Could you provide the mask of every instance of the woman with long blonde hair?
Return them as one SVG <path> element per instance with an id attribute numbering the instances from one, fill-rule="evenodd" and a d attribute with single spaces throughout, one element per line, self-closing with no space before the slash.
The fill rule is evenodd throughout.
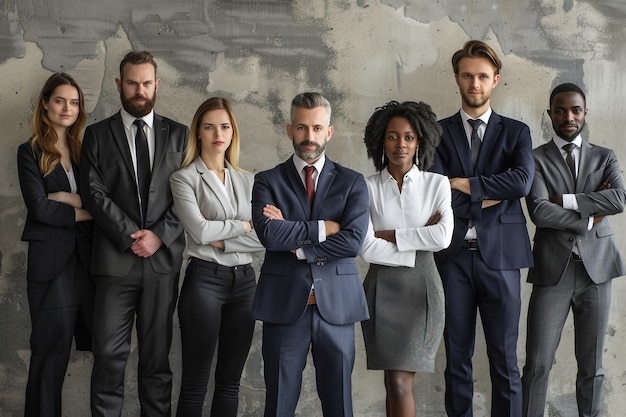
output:
<path id="1" fill-rule="evenodd" d="M 74 336 L 78 350 L 89 350 L 91 345 L 90 301 L 91 285 L 87 269 L 90 253 L 90 215 L 82 206 L 78 185 L 78 167 L 83 131 L 86 121 L 83 93 L 74 79 L 66 73 L 54 73 L 45 83 L 37 100 L 32 120 L 32 137 L 19 147 L 17 156 L 19 181 L 27 213 L 22 239 L 28 242 L 27 289 L 32 328 L 30 341 L 31 355 L 25 405 L 25 416 L 62 416 L 61 405 L 62 386 Z"/>
<path id="2" fill-rule="evenodd" d="M 225 98 L 213 97 L 201 104 L 194 116 L 182 168 L 171 176 L 170 182 L 176 212 L 187 234 L 185 256 L 189 258 L 179 300 L 178 311 L 181 330 L 183 373 L 177 412 L 177 417 L 201 417 L 213 357 L 219 339 L 215 377 L 215 387 L 210 416 L 215 417 L 236 417 L 240 379 L 252 340 L 254 325 L 251 311 L 256 285 L 251 253 L 264 249 L 251 224 L 251 199 L 253 175 L 242 170 L 238 164 L 240 145 L 239 131 L 230 103 Z"/>

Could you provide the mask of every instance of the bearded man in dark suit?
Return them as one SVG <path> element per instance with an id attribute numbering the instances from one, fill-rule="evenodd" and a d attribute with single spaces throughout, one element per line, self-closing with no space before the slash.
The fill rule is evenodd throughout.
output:
<path id="1" fill-rule="evenodd" d="M 91 387 L 91 408 L 93 416 L 121 416 L 124 393 L 124 375 L 135 317 L 139 351 L 138 377 L 141 414 L 149 417 L 170 416 L 172 377 L 168 358 L 172 337 L 172 319 L 177 297 L 178 279 L 184 245 L 183 230 L 174 212 L 169 183 L 169 176 L 180 167 L 188 135 L 188 127 L 154 113 L 153 109 L 159 84 L 156 74 L 157 65 L 150 52 L 129 52 L 120 63 L 120 78 L 116 80 L 123 107 L 117 114 L 86 128 L 81 159 L 81 186 L 83 202 L 95 220 L 92 262 L 91 266 L 96 282 L 93 352 L 94 358 Z"/>

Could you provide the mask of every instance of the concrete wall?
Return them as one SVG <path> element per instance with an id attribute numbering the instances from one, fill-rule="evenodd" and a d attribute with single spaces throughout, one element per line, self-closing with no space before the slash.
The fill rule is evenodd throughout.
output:
<path id="1" fill-rule="evenodd" d="M 17 182 L 15 157 L 17 146 L 28 138 L 30 118 L 37 93 L 50 72 L 64 70 L 76 77 L 85 91 L 90 122 L 98 121 L 119 109 L 119 99 L 114 82 L 121 57 L 130 49 L 149 49 L 157 55 L 161 82 L 156 111 L 188 124 L 198 104 L 211 95 L 224 95 L 233 100 L 243 136 L 242 165 L 253 172 L 268 168 L 290 156 L 292 149 L 284 129 L 291 97 L 305 90 L 321 90 L 334 105 L 335 136 L 329 146 L 329 157 L 366 174 L 374 172 L 362 142 L 364 125 L 375 107 L 391 99 L 428 101 L 441 118 L 458 110 L 460 100 L 449 62 L 452 53 L 470 38 L 485 40 L 497 49 L 505 65 L 491 104 L 499 113 L 523 120 L 532 130 L 534 146 L 550 139 L 552 132 L 545 113 L 550 89 L 559 82 L 574 81 L 587 89 L 589 136 L 593 142 L 615 148 L 619 159 L 626 165 L 626 148 L 620 145 L 626 126 L 624 68 L 626 64 L 626 3 L 614 0 L 520 0 L 516 1 L 408 0 L 277 0 L 273 1 L 233 0 L 4 0 L 0 5 L 0 121 L 2 127 L 0 167 L 0 416 L 22 416 L 29 351 L 29 319 L 25 288 L 26 247 L 19 239 L 26 214 Z M 604 416 L 621 416 L 626 408 L 624 334 L 626 283 L 616 279 L 605 353 Z M 575 417 L 573 331 L 569 321 L 563 334 L 549 388 L 549 416 Z M 357 360 L 353 377 L 355 408 L 357 416 L 379 416 L 384 414 L 384 391 L 381 372 L 366 371 L 363 344 L 357 325 Z M 91 355 L 73 353 L 64 388 L 64 407 L 66 416 L 87 416 Z M 264 398 L 259 330 L 257 332 L 242 382 L 240 416 L 261 416 Z M 419 415 L 443 416 L 443 346 L 439 352 L 435 374 L 418 375 L 415 389 Z M 476 384 L 476 417 L 489 416 L 490 386 L 484 345 L 480 328 L 474 363 Z M 311 367 L 307 367 L 298 416 L 321 415 Z M 125 416 L 138 416 L 135 350 L 127 373 Z M 525 316 L 530 286 L 524 283 L 519 346 L 520 368 L 524 362 Z M 177 397 L 180 374 L 180 343 L 177 331 L 171 355 L 175 374 L 174 403 Z M 626 215 L 612 219 L 620 249 L 626 254 Z"/>

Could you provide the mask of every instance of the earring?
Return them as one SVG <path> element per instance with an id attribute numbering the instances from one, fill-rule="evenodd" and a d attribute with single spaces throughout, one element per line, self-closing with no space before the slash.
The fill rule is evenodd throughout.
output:
<path id="1" fill-rule="evenodd" d="M 384 167 L 385 165 L 385 150 L 383 147 L 382 151 L 381 160 L 381 166 Z"/>
<path id="2" fill-rule="evenodd" d="M 416 148 L 415 157 L 415 165 L 418 166 L 419 166 L 419 144 Z"/>

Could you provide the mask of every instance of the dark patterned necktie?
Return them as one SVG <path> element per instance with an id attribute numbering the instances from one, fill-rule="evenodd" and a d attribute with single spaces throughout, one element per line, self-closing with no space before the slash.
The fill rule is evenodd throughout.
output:
<path id="1" fill-rule="evenodd" d="M 481 119 L 468 119 L 468 121 L 472 127 L 471 140 L 471 152 L 472 166 L 475 168 L 479 153 L 482 142 L 478 134 L 478 130 L 479 126 L 483 123 Z"/>
<path id="2" fill-rule="evenodd" d="M 573 178 L 576 179 L 576 171 L 574 159 L 573 154 L 573 150 L 575 149 L 576 145 L 573 143 L 569 143 L 561 147 L 564 149 L 566 153 L 566 162 L 569 168 Z"/>
<path id="3" fill-rule="evenodd" d="M 137 182 L 140 199 L 142 226 L 143 228 L 145 225 L 146 213 L 148 200 L 151 172 L 148 145 L 147 139 L 143 128 L 146 123 L 141 119 L 137 119 L 133 122 L 137 127 L 137 131 L 135 137 L 135 146 L 137 170 Z"/>

